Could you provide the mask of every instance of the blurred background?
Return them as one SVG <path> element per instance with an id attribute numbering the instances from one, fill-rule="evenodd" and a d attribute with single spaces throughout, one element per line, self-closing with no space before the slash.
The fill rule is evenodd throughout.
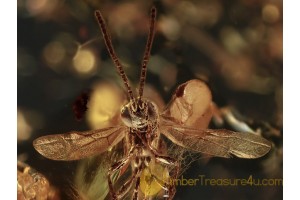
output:
<path id="1" fill-rule="evenodd" d="M 84 199 L 77 194 L 73 181 L 79 161 L 65 162 L 58 162 L 45 159 L 33 149 L 32 141 L 39 136 L 67 132 L 73 130 L 87 130 L 104 127 L 116 123 L 116 115 L 125 98 L 123 87 L 105 47 L 94 13 L 96 9 L 101 10 L 111 34 L 115 49 L 134 88 L 138 82 L 140 67 L 148 33 L 150 8 L 155 5 L 157 9 L 157 19 L 156 34 L 148 67 L 147 85 L 149 94 L 155 94 L 163 105 L 169 101 L 173 92 L 179 84 L 191 79 L 199 79 L 205 81 L 211 89 L 214 101 L 219 108 L 229 108 L 240 120 L 244 120 L 252 129 L 261 133 L 264 137 L 273 142 L 273 150 L 266 156 L 256 160 L 228 159 L 213 158 L 194 162 L 184 174 L 185 178 L 194 178 L 199 175 L 204 175 L 209 178 L 247 178 L 251 175 L 255 178 L 282 178 L 282 91 L 283 51 L 282 0 L 234 0 L 230 1 L 214 0 L 190 0 L 184 1 L 174 0 L 148 1 L 134 0 L 130 1 L 86 0 L 18 0 L 18 123 L 18 160 L 27 163 L 46 177 L 59 194 L 60 199 Z M 282 186 L 198 186 L 192 187 L 177 187 L 176 199 L 282 199 Z M 72 109 L 74 101 L 84 92 L 89 92 L 93 98 L 90 103 L 90 108 L 83 120 L 77 121 Z M 224 124 L 225 128 L 230 128 L 230 124 Z"/>

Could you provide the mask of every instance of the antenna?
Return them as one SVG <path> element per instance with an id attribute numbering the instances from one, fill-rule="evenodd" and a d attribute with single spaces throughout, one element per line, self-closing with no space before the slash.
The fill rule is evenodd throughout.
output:
<path id="1" fill-rule="evenodd" d="M 145 50 L 144 57 L 143 57 L 141 70 L 139 86 L 139 98 L 140 100 L 143 95 L 143 92 L 146 78 L 147 66 L 149 60 L 150 54 L 151 49 L 154 37 L 155 30 L 156 12 L 156 8 L 154 7 L 152 7 L 151 12 L 150 24 L 149 33 Z"/>
<path id="2" fill-rule="evenodd" d="M 124 84 L 125 85 L 129 95 L 129 99 L 132 101 L 134 101 L 133 95 L 128 79 L 120 62 L 114 50 L 109 33 L 107 31 L 106 25 L 101 13 L 99 10 L 95 10 L 95 15 L 99 25 L 102 32 L 106 47 L 114 63 L 117 68 L 118 72 L 122 79 Z"/>

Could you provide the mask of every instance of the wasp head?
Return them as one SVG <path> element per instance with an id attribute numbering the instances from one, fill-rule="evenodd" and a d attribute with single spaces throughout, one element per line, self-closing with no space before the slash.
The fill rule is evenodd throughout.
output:
<path id="1" fill-rule="evenodd" d="M 156 105 L 152 102 L 148 100 L 136 99 L 134 100 L 136 101 L 131 101 L 122 107 L 121 112 L 121 116 L 122 120 L 126 126 L 136 129 L 142 129 L 147 126 L 156 122 L 158 117 L 158 110 Z"/>

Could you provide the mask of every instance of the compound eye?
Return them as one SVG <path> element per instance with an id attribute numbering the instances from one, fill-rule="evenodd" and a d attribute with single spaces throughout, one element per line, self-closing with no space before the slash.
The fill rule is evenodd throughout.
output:
<path id="1" fill-rule="evenodd" d="M 148 116 L 150 120 L 154 120 L 156 119 L 158 115 L 158 111 L 157 108 L 153 103 L 149 102 L 148 103 Z"/>
<path id="2" fill-rule="evenodd" d="M 131 116 L 129 110 L 127 106 L 124 106 L 121 111 L 121 118 L 125 125 L 129 127 L 132 127 L 132 121 Z"/>

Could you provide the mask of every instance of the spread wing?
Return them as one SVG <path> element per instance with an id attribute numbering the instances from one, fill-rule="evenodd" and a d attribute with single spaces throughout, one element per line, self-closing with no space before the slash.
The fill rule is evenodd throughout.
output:
<path id="1" fill-rule="evenodd" d="M 259 136 L 253 134 L 247 133 L 243 133 L 235 132 L 223 129 L 218 129 L 214 130 L 210 129 L 199 130 L 191 128 L 182 127 L 178 127 L 170 125 L 163 125 L 159 128 L 161 132 L 174 143 L 185 148 L 214 156 L 221 157 L 229 158 L 233 156 L 233 155 L 240 158 L 256 158 L 261 157 L 267 153 L 268 153 L 271 148 L 271 143 L 267 140 Z"/>
<path id="2" fill-rule="evenodd" d="M 76 160 L 84 158 L 92 155 L 101 153 L 107 150 L 121 141 L 124 137 L 127 131 L 129 131 L 127 127 L 121 126 L 117 127 L 111 127 L 102 129 L 83 132 L 72 131 L 68 133 L 62 134 L 43 136 L 33 141 L 33 145 L 36 150 L 42 155 L 50 159 L 55 160 Z"/>

